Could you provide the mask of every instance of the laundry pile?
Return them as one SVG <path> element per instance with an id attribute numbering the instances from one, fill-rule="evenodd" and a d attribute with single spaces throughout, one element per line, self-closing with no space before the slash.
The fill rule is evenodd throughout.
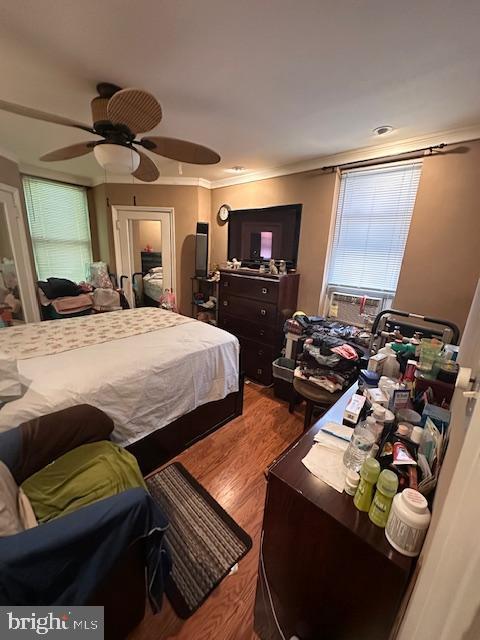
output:
<path id="1" fill-rule="evenodd" d="M 351 385 L 358 376 L 359 361 L 364 352 L 358 346 L 346 343 L 344 339 L 330 335 L 328 330 L 320 329 L 313 332 L 305 341 L 302 353 L 299 357 L 299 365 L 295 372 L 295 376 L 307 380 L 332 393 L 345 389 Z"/>
<path id="2" fill-rule="evenodd" d="M 96 312 L 115 311 L 130 307 L 122 292 L 114 289 L 105 264 L 99 262 L 91 265 L 89 282 L 82 282 L 78 284 L 68 279 L 51 277 L 46 280 L 38 282 L 38 293 L 40 302 L 42 306 L 42 319 L 46 320 L 75 317 L 90 314 Z"/>

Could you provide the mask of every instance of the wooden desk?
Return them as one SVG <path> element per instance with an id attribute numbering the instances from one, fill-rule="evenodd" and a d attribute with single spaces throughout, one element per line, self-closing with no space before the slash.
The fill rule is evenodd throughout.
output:
<path id="1" fill-rule="evenodd" d="M 338 492 L 311 474 L 301 462 L 310 449 L 322 424 L 328 421 L 342 422 L 344 408 L 357 388 L 355 384 L 269 469 L 261 555 L 255 607 L 255 629 L 262 640 L 280 640 L 281 636 L 275 623 L 270 598 L 283 633 L 287 639 L 294 635 L 303 640 L 383 640 L 388 638 L 415 561 L 396 552 L 387 542 L 383 530 L 373 525 L 366 514 L 354 508 L 352 496 Z"/>

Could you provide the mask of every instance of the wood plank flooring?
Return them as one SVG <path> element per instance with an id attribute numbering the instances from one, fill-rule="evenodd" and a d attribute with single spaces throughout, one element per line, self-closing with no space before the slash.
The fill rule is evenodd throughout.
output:
<path id="1" fill-rule="evenodd" d="M 225 578 L 195 614 L 185 621 L 178 619 L 165 598 L 161 613 L 154 617 L 150 612 L 149 606 L 142 622 L 129 637 L 129 640 L 252 640 L 258 638 L 253 630 L 253 609 L 256 586 L 260 536 L 263 514 L 266 486 L 264 472 L 268 465 L 303 432 L 303 416 L 299 412 L 293 415 L 288 413 L 288 404 L 275 399 L 271 389 L 264 389 L 251 383 L 245 386 L 244 412 L 242 416 L 234 420 L 181 454 L 177 458 L 252 538 L 254 548 L 240 561 L 238 572 Z"/>

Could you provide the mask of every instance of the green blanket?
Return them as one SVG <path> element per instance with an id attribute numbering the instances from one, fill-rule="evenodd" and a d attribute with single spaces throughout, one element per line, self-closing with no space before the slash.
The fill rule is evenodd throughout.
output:
<path id="1" fill-rule="evenodd" d="M 65 454 L 49 465 L 27 479 L 21 486 L 31 503 L 39 524 L 74 511 L 95 501 L 115 495 L 134 487 L 146 487 L 135 457 L 124 449 L 108 441 L 101 441 L 80 446 Z"/>

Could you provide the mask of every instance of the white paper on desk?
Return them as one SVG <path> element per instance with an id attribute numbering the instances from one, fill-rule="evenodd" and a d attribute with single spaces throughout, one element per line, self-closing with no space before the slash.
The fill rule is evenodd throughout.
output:
<path id="1" fill-rule="evenodd" d="M 340 424 L 332 422 L 328 422 L 321 426 L 319 433 L 315 436 L 314 441 L 320 441 L 316 438 L 323 432 L 331 435 L 348 443 L 351 439 L 353 432 L 353 428 Z"/>
<path id="2" fill-rule="evenodd" d="M 311 473 L 330 486 L 340 492 L 343 492 L 345 481 L 346 470 L 343 464 L 343 455 L 345 447 L 341 449 L 337 446 L 326 446 L 322 443 L 315 443 L 312 447 L 307 455 L 303 458 L 302 462 Z M 331 436 L 326 436 L 334 440 Z"/>

